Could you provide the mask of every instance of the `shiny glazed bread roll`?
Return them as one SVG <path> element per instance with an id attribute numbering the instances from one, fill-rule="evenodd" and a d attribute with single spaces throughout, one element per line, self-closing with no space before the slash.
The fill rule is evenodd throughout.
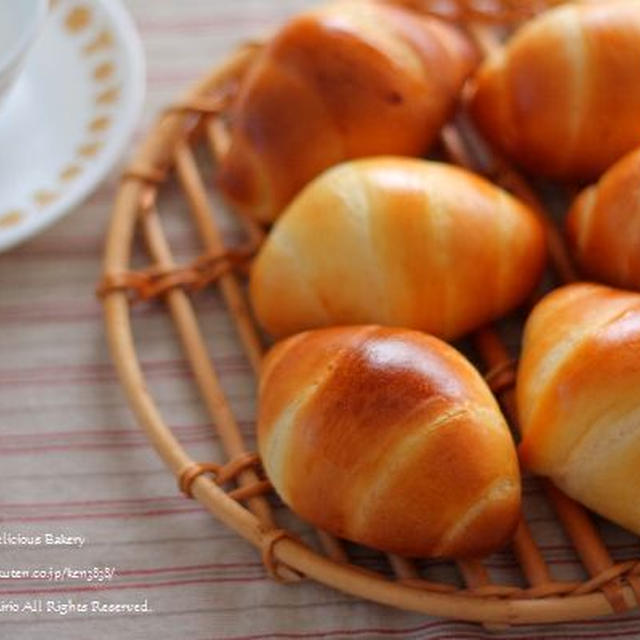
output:
<path id="1" fill-rule="evenodd" d="M 507 543 L 518 520 L 520 499 L 519 471 L 512 439 L 495 400 L 480 375 L 460 353 L 434 337 L 412 331 L 372 326 L 323 329 L 300 334 L 276 345 L 265 360 L 260 381 L 258 443 L 265 471 L 282 499 L 303 518 L 334 535 L 405 556 L 482 556 Z"/>
<path id="2" fill-rule="evenodd" d="M 480 129 L 496 147 L 533 172 L 559 178 L 594 178 L 640 143 L 640 64 L 640 3 L 616 0 L 563 6 L 544 13 L 521 28 L 503 49 L 490 56 L 478 72 L 470 105 L 471 112 Z"/>
<path id="3" fill-rule="evenodd" d="M 272 336 L 281 337 L 320 326 L 375 323 L 423 330 L 446 339 L 453 339 L 500 316 L 522 302 L 538 281 L 545 258 L 544 231 L 533 213 L 510 195 L 470 172 L 444 164 L 401 158 L 379 158 L 349 162 L 329 170 L 306 187 L 275 225 L 253 265 L 250 286 L 251 299 L 258 320 Z"/>
<path id="4" fill-rule="evenodd" d="M 420 16 L 412 11 L 371 2 L 343 1 L 330 3 L 291 20 L 262 51 L 242 84 L 230 114 L 230 149 L 220 164 L 218 181 L 223 192 L 237 208 L 263 221 L 272 221 L 307 182 L 325 169 L 347 159 L 380 154 L 420 155 L 426 150 L 453 110 L 461 85 L 476 63 L 476 53 L 459 30 L 435 18 Z"/>
<path id="5" fill-rule="evenodd" d="M 567 236 L 574 256 L 582 271 L 594 279 L 625 288 L 640 289 L 640 150 L 630 153 L 610 168 L 596 185 L 586 188 L 574 201 L 566 221 Z"/>
<path id="6" fill-rule="evenodd" d="M 526 325 L 523 349 L 517 380 L 517 404 L 522 431 L 521 458 L 523 464 L 535 472 L 549 477 L 570 496 L 602 515 L 640 534 L 640 295 L 585 283 L 565 286 L 545 297 L 535 308 Z"/>

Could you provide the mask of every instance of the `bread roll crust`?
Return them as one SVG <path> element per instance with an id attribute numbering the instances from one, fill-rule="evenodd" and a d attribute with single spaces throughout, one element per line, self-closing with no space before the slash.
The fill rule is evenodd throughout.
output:
<path id="1" fill-rule="evenodd" d="M 640 69 L 636 62 L 640 54 L 640 6 L 633 2 L 616 0 L 609 2 L 571 4 L 550 10 L 525 24 L 506 45 L 482 65 L 472 83 L 470 111 L 480 129 L 498 149 L 535 173 L 563 179 L 591 179 L 598 176 L 612 164 L 636 146 L 640 140 Z"/>
<path id="2" fill-rule="evenodd" d="M 404 556 L 481 556 L 503 545 L 511 536 L 518 517 L 520 496 L 518 466 L 510 434 L 493 397 L 477 372 L 456 350 L 435 338 L 417 332 L 372 326 L 323 329 L 300 334 L 276 345 L 266 359 L 261 377 L 258 437 L 263 464 L 279 495 L 298 514 L 327 532 Z"/>
<path id="3" fill-rule="evenodd" d="M 582 283 L 561 288 L 544 298 L 534 310 L 526 325 L 523 348 L 517 379 L 517 404 L 523 436 L 519 454 L 524 465 L 539 474 L 548 476 L 569 495 L 604 516 L 640 534 L 640 480 L 637 472 L 640 467 L 640 404 L 638 392 L 640 385 L 640 295 L 593 284 Z"/>
<path id="4" fill-rule="evenodd" d="M 567 237 L 573 254 L 583 273 L 587 276 L 608 284 L 633 289 L 640 289 L 640 150 L 635 150 L 613 165 L 601 178 L 597 184 L 588 187 L 577 196 L 571 207 L 566 220 Z"/>
<path id="5" fill-rule="evenodd" d="M 313 328 L 335 325 L 375 323 L 423 330 L 446 339 L 454 339 L 500 316 L 517 306 L 532 291 L 540 276 L 546 258 L 544 230 L 530 209 L 497 187 L 467 171 L 447 165 L 406 158 L 380 158 L 354 161 L 335 167 L 309 184 L 275 225 L 252 266 L 250 289 L 253 308 L 261 325 L 274 337 L 282 337 Z"/>
<path id="6" fill-rule="evenodd" d="M 290 200 L 307 182 L 327 168 L 348 159 L 386 153 L 414 156 L 424 153 L 453 109 L 463 82 L 475 64 L 476 54 L 469 42 L 456 28 L 434 18 L 424 17 L 407 10 L 375 3 L 351 1 L 331 3 L 292 19 L 264 49 L 244 80 L 230 114 L 231 149 L 220 161 L 218 184 L 234 206 L 265 222 L 274 220 Z"/>

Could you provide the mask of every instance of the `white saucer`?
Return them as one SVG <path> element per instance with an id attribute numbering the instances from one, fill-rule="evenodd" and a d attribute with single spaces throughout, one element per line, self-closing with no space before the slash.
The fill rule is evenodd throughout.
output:
<path id="1" fill-rule="evenodd" d="M 119 0 L 51 0 L 51 10 L 38 40 L 30 54 L 20 78 L 0 109 L 0 250 L 8 248 L 38 232 L 79 204 L 96 186 L 121 155 L 139 117 L 144 96 L 145 68 L 141 43 L 131 19 Z"/>

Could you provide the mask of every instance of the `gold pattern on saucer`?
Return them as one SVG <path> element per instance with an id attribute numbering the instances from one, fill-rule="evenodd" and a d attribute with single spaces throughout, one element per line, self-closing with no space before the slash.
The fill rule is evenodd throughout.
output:
<path id="1" fill-rule="evenodd" d="M 58 194 L 54 192 L 44 189 L 42 189 L 37 191 L 33 194 L 33 198 L 37 205 L 41 207 L 45 206 L 53 202 L 58 198 Z"/>
<path id="2" fill-rule="evenodd" d="M 111 31 L 104 29 L 97 35 L 95 39 L 84 47 L 83 51 L 85 55 L 90 55 L 98 52 L 101 50 L 111 48 L 115 42 Z"/>
<path id="3" fill-rule="evenodd" d="M 73 8 L 66 17 L 65 21 L 65 25 L 68 30 L 73 33 L 79 32 L 85 29 L 91 22 L 91 12 L 89 8 L 82 5 L 80 5 Z"/>
<path id="4" fill-rule="evenodd" d="M 118 87 L 114 87 L 104 91 L 97 96 L 96 101 L 99 105 L 110 104 L 116 102 L 120 95 L 120 91 Z"/>
<path id="5" fill-rule="evenodd" d="M 77 149 L 78 154 L 83 157 L 91 157 L 96 155 L 99 150 L 103 147 L 103 142 L 95 142 L 82 145 Z"/>
<path id="6" fill-rule="evenodd" d="M 116 40 L 111 28 L 98 26 L 97 34 L 86 37 L 84 43 L 79 44 L 78 52 L 86 61 L 87 69 L 96 91 L 94 107 L 95 111 L 91 114 L 87 124 L 87 137 L 76 149 L 76 158 L 69 161 L 59 170 L 58 177 L 60 189 L 41 188 L 32 193 L 32 200 L 37 208 L 43 209 L 60 198 L 65 188 L 80 175 L 105 146 L 105 135 L 112 125 L 115 117 L 113 111 L 121 97 L 121 90 L 119 86 L 113 86 L 118 70 L 117 61 L 108 55 L 115 48 Z M 49 10 L 61 13 L 61 30 L 67 39 L 87 31 L 86 30 L 97 20 L 90 2 L 84 1 L 69 3 L 62 3 L 58 0 L 49 0 Z M 22 223 L 28 218 L 26 211 L 19 208 L 0 211 L 0 231 Z M 104 58 L 95 60 L 97 56 Z"/>
<path id="7" fill-rule="evenodd" d="M 111 76 L 112 76 L 115 70 L 115 67 L 113 63 L 108 61 L 101 64 L 94 69 L 93 75 L 94 79 L 98 81 L 102 81 L 107 80 Z"/>
<path id="8" fill-rule="evenodd" d="M 107 116 L 99 116 L 90 122 L 89 127 L 88 127 L 90 131 L 95 133 L 104 131 L 109 127 L 111 123 L 111 119 Z"/>
<path id="9" fill-rule="evenodd" d="M 21 211 L 16 209 L 17 210 L 11 210 L 3 214 L 0 214 L 0 228 L 7 228 L 13 226 L 22 220 L 25 214 Z"/>
<path id="10" fill-rule="evenodd" d="M 60 172 L 60 180 L 65 181 L 70 181 L 79 175 L 82 171 L 82 167 L 76 164 L 70 164 Z"/>

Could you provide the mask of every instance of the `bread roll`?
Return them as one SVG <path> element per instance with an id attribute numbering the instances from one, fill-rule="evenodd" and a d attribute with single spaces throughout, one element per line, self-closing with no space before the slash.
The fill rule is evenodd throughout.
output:
<path id="1" fill-rule="evenodd" d="M 265 222 L 272 221 L 307 182 L 325 169 L 347 159 L 380 154 L 419 155 L 424 153 L 453 110 L 461 86 L 476 63 L 476 54 L 466 37 L 452 25 L 403 9 L 371 2 L 343 1 L 330 3 L 291 20 L 261 53 L 242 84 L 229 117 L 231 145 L 228 154 L 220 162 L 218 182 L 223 192 L 235 207 Z"/>
<path id="2" fill-rule="evenodd" d="M 574 201 L 566 221 L 567 236 L 574 256 L 583 273 L 597 280 L 626 288 L 640 289 L 640 150 L 630 153 L 610 168 L 596 185 L 586 188 Z"/>
<path id="3" fill-rule="evenodd" d="M 519 515 L 520 493 L 519 472 L 512 439 L 496 402 L 479 374 L 460 353 L 437 339 L 418 332 L 373 326 L 322 329 L 300 334 L 276 345 L 265 360 L 260 382 L 258 442 L 264 468 L 280 497 L 301 517 L 332 534 L 403 556 L 482 556 L 505 544 L 512 534 Z"/>
<path id="4" fill-rule="evenodd" d="M 259 322 L 272 336 L 281 337 L 309 329 L 332 325 L 373 323 L 419 329 L 446 339 L 454 339 L 502 315 L 521 303 L 539 280 L 545 257 L 544 231 L 533 213 L 510 195 L 470 172 L 447 165 L 413 159 L 380 158 L 355 161 L 333 168 L 308 185 L 278 221 L 253 264 L 250 287 L 252 303 Z"/>
<path id="5" fill-rule="evenodd" d="M 470 104 L 471 112 L 480 129 L 497 148 L 533 172 L 557 178 L 595 178 L 640 142 L 640 47 L 640 3 L 615 0 L 569 5 L 555 8 L 530 21 L 518 31 L 505 47 L 489 57 L 476 76 Z"/>
<path id="6" fill-rule="evenodd" d="M 554 291 L 537 305 L 526 325 L 523 349 L 517 380 L 517 404 L 523 439 L 520 451 L 523 464 L 535 472 L 549 477 L 570 496 L 602 515 L 640 534 L 640 295 L 593 284 L 575 284 Z"/>

